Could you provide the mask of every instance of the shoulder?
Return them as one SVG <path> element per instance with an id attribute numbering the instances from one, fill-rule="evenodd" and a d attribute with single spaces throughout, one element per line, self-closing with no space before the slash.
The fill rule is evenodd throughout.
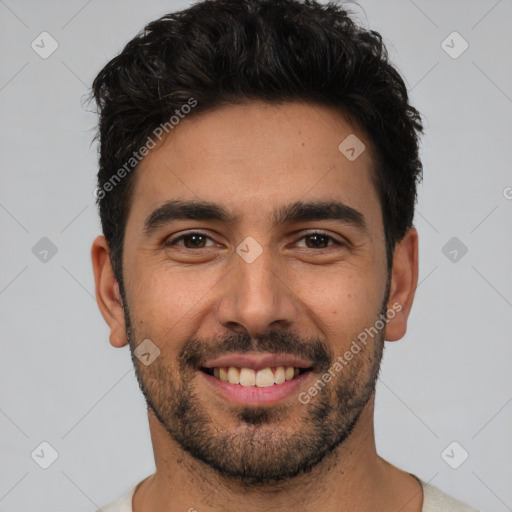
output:
<path id="1" fill-rule="evenodd" d="M 422 512 L 478 512 L 477 510 L 461 502 L 446 494 L 437 488 L 420 480 L 423 488 L 424 498 L 423 503 Z"/>
<path id="2" fill-rule="evenodd" d="M 137 484 L 119 498 L 113 501 L 102 507 L 95 512 L 132 512 L 132 501 L 134 493 L 136 489 L 139 484 Z"/>

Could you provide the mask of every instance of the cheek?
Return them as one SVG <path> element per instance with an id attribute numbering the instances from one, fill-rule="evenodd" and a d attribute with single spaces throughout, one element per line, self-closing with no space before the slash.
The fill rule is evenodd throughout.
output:
<path id="1" fill-rule="evenodd" d="M 302 301 L 314 323 L 320 328 L 326 337 L 336 344 L 350 342 L 352 338 L 356 336 L 366 327 L 373 324 L 380 311 L 382 299 L 380 290 L 376 286 L 375 280 L 366 277 L 372 273 L 368 271 L 366 275 L 359 273 L 350 274 L 332 271 L 322 277 L 318 275 L 313 279 L 303 278 L 300 288 L 305 290 L 301 297 Z"/>
<path id="2" fill-rule="evenodd" d="M 144 328 L 151 331 L 154 335 L 180 331 L 203 308 L 208 296 L 208 292 L 214 288 L 220 277 L 209 273 L 173 268 L 166 268 L 152 271 L 147 267 L 135 274 L 133 294 L 130 298 L 130 306 L 136 315 L 138 328 Z"/>

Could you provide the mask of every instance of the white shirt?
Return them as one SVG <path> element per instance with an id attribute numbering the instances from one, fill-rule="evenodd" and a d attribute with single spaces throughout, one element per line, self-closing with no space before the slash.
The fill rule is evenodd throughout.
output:
<path id="1" fill-rule="evenodd" d="M 445 494 L 437 488 L 426 483 L 417 477 L 414 477 L 422 484 L 424 497 L 423 501 L 422 512 L 478 512 L 478 511 L 459 501 Z M 133 512 L 132 505 L 132 499 L 137 487 L 141 482 L 138 483 L 120 498 L 103 507 L 100 512 Z"/>

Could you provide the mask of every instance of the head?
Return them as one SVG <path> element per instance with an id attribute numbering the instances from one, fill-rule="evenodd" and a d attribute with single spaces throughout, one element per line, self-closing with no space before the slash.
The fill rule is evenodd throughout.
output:
<path id="1" fill-rule="evenodd" d="M 210 0 L 152 22 L 103 68 L 94 81 L 93 93 L 100 110 L 99 136 L 100 150 L 97 197 L 104 236 L 94 241 L 93 256 L 98 304 L 111 329 L 111 343 L 116 346 L 130 345 L 138 378 L 150 411 L 174 443 L 224 476 L 256 484 L 292 477 L 312 468 L 347 440 L 373 396 L 385 339 L 396 340 L 404 335 L 417 280 L 417 237 L 412 223 L 421 164 L 418 157 L 418 135 L 422 129 L 419 113 L 409 104 L 404 82 L 389 61 L 380 34 L 360 28 L 340 6 L 290 0 Z M 289 356 L 305 366 L 291 395 L 272 403 L 234 402 L 216 390 L 211 362 L 232 353 Z M 324 385 L 304 403 L 296 399 L 322 378 Z M 159 357 L 137 358 L 138 346 Z M 361 333 L 372 331 L 363 344 Z"/>

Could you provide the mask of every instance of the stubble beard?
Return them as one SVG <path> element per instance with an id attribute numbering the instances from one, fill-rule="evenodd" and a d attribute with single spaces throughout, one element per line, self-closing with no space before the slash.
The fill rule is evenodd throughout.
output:
<path id="1" fill-rule="evenodd" d="M 374 394 L 384 347 L 384 330 L 380 331 L 366 347 L 306 404 L 295 402 L 262 407 L 231 407 L 226 409 L 233 415 L 233 428 L 228 431 L 219 429 L 209 414 L 194 385 L 198 370 L 196 363 L 204 353 L 212 350 L 212 343 L 197 339 L 189 339 L 184 345 L 178 357 L 178 368 L 166 368 L 163 354 L 147 367 L 134 356 L 135 340 L 141 339 L 133 330 L 128 310 L 125 306 L 125 320 L 130 349 L 139 385 L 149 408 L 173 441 L 194 458 L 214 469 L 220 476 L 247 486 L 260 486 L 287 480 L 310 471 L 349 438 L 365 406 Z M 218 347 L 217 353 L 259 351 L 288 353 L 312 359 L 316 368 L 315 382 L 332 367 L 335 357 L 323 341 L 317 339 L 305 341 L 286 333 L 273 331 L 255 340 L 244 334 L 230 336 L 213 346 Z M 381 308 L 381 315 L 386 311 L 389 287 Z M 287 423 L 288 429 L 282 428 L 282 421 Z"/>

